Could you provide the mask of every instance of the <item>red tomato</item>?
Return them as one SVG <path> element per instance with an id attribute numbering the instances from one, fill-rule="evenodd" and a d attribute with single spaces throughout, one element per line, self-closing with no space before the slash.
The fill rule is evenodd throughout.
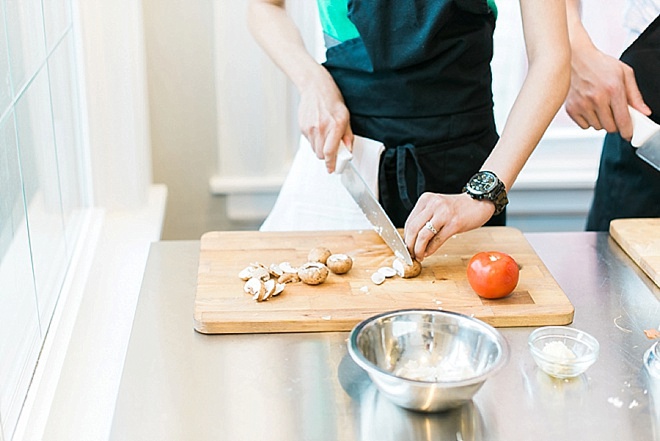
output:
<path id="1" fill-rule="evenodd" d="M 493 299 L 501 298 L 506 296 L 513 292 L 519 281 L 519 267 L 515 260 L 507 254 L 495 251 L 489 251 L 485 252 L 480 252 L 474 255 L 469 262 L 467 268 L 467 278 L 473 290 L 480 296 L 484 298 Z"/>

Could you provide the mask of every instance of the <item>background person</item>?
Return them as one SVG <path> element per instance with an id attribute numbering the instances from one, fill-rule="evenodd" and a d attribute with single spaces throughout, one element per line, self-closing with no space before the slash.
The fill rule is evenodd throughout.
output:
<path id="1" fill-rule="evenodd" d="M 591 127 L 608 131 L 604 140 L 594 198 L 588 216 L 586 229 L 593 231 L 608 231 L 611 220 L 619 218 L 660 217 L 660 173 L 637 156 L 630 142 L 633 130 L 628 104 L 660 124 L 660 0 L 629 0 L 624 22 L 634 40 L 618 59 L 601 52 L 592 42 L 581 20 L 581 2 L 577 0 L 567 0 L 567 10 L 570 40 L 572 51 L 571 65 L 572 69 L 571 84 L 565 107 L 568 114 L 583 129 Z"/>

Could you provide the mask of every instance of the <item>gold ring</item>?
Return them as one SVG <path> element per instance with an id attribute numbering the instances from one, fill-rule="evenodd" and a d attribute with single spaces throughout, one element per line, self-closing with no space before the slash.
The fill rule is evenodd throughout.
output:
<path id="1" fill-rule="evenodd" d="M 430 220 L 426 222 L 425 227 L 429 230 L 435 235 L 439 234 L 438 233 L 438 232 L 431 222 Z"/>

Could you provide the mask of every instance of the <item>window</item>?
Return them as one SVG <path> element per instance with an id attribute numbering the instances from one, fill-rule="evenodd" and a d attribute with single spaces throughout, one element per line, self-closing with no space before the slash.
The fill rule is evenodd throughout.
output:
<path id="1" fill-rule="evenodd" d="M 89 197 L 83 189 L 88 187 L 83 169 L 83 149 L 73 26 L 70 0 L 7 0 L 0 3 L 0 306 L 0 405 L 1 439 L 11 439 L 43 343 L 56 306 L 69 263 L 89 204 Z"/>

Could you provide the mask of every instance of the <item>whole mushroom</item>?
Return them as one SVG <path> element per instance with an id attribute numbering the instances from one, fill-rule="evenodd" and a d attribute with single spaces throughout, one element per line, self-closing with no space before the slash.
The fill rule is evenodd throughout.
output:
<path id="1" fill-rule="evenodd" d="M 348 272 L 352 268 L 353 262 L 352 258 L 346 254 L 331 254 L 327 259 L 326 265 L 329 269 L 331 271 L 336 274 L 344 274 Z"/>
<path id="2" fill-rule="evenodd" d="M 308 258 L 308 262 L 319 262 L 325 265 L 329 256 L 332 254 L 330 250 L 324 247 L 316 247 L 309 251 Z"/>
<path id="3" fill-rule="evenodd" d="M 298 275 L 301 281 L 309 285 L 317 285 L 323 283 L 328 278 L 329 272 L 327 266 L 322 263 L 318 262 L 307 262 L 299 268 Z"/>

